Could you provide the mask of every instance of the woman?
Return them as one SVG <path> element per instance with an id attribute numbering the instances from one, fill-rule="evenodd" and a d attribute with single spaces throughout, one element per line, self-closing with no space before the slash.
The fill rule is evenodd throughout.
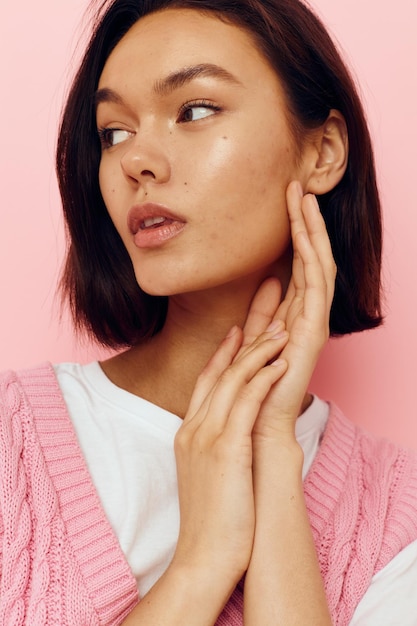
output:
<path id="1" fill-rule="evenodd" d="M 66 105 L 57 149 L 57 168 L 70 242 L 63 282 L 77 324 L 106 345 L 126 349 L 102 364 L 46 366 L 2 378 L 2 530 L 1 607 L 3 623 L 52 624 L 370 624 L 371 587 L 393 563 L 413 563 L 417 534 L 417 469 L 415 456 L 361 434 L 337 410 L 307 393 L 309 381 L 328 333 L 345 335 L 380 325 L 381 222 L 371 146 L 362 110 L 351 80 L 323 27 L 304 5 L 295 0 L 225 2 L 220 0 L 146 1 L 117 0 L 98 9 L 96 27 Z M 411 616 L 403 601 L 402 625 Z"/>

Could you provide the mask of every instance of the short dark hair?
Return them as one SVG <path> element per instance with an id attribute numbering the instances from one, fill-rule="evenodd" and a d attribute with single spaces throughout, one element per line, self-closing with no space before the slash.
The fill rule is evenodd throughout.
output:
<path id="1" fill-rule="evenodd" d="M 166 8 L 188 8 L 215 14 L 221 19 L 245 28 L 253 37 L 259 48 L 276 71 L 286 92 L 296 138 L 303 130 L 321 127 L 332 109 L 340 110 L 346 121 L 350 147 L 347 169 L 341 181 L 333 190 L 319 197 L 319 204 L 326 223 L 338 269 L 335 294 L 331 312 L 330 329 L 332 335 L 342 335 L 375 327 L 381 324 L 381 259 L 382 237 L 381 215 L 372 145 L 363 109 L 353 80 L 323 24 L 306 4 L 297 0 L 144 0 L 108 0 L 97 6 L 93 33 L 68 97 L 62 118 L 57 147 L 57 171 L 67 229 L 69 245 L 61 283 L 62 293 L 68 298 L 76 329 L 89 331 L 101 344 L 113 347 L 133 345 L 157 333 L 166 321 L 167 298 L 147 295 L 138 286 L 128 254 L 108 214 L 101 195 L 98 177 L 101 149 L 96 127 L 94 97 L 105 62 L 114 48 L 135 22 L 145 15 Z"/>

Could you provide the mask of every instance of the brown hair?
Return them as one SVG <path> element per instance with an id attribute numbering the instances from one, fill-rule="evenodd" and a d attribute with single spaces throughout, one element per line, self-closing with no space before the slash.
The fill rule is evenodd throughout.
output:
<path id="1" fill-rule="evenodd" d="M 243 27 L 252 34 L 260 49 L 275 69 L 285 88 L 294 124 L 295 135 L 323 124 L 332 108 L 339 110 L 346 119 L 350 146 L 348 165 L 343 179 L 331 192 L 317 198 L 327 226 L 338 270 L 334 300 L 331 311 L 330 328 L 332 335 L 352 333 L 375 327 L 381 323 L 380 280 L 382 234 L 381 217 L 372 146 L 362 106 L 353 81 L 335 46 L 322 23 L 304 3 L 297 0 L 115 0 L 105 2 L 97 8 L 93 33 L 69 95 L 62 119 L 57 148 L 57 172 L 67 227 L 69 244 L 61 285 L 64 295 L 68 297 L 75 324 L 78 329 L 85 329 L 103 344 L 114 347 L 132 345 L 156 333 L 164 325 L 168 298 L 149 296 L 137 284 L 129 256 L 108 214 L 99 189 L 98 174 L 101 151 L 95 120 L 94 96 L 103 67 L 112 50 L 135 22 L 146 14 L 166 8 L 187 8 L 214 13 L 221 19 Z"/>

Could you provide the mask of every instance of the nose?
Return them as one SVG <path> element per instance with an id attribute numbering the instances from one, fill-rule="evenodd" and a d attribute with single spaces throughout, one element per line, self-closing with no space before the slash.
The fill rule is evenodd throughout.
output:
<path id="1" fill-rule="evenodd" d="M 150 141 L 150 138 L 138 133 L 123 154 L 121 158 L 121 167 L 124 174 L 131 184 L 136 185 L 142 185 L 151 182 L 157 184 L 161 184 L 169 180 L 171 173 L 171 169 L 169 159 L 162 146 L 157 140 Z"/>

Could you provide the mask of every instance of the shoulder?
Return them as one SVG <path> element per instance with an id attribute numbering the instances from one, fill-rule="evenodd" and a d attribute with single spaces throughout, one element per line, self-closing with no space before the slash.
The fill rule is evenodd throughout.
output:
<path id="1" fill-rule="evenodd" d="M 305 482 L 306 499 L 317 529 L 321 533 L 330 519 L 346 520 L 351 519 L 365 527 L 369 523 L 374 528 L 381 525 L 385 532 L 385 536 L 390 538 L 394 552 L 398 551 L 417 538 L 417 454 L 382 438 L 371 435 L 348 420 L 338 408 L 331 404 L 328 421 L 318 453 Z"/>
<path id="2" fill-rule="evenodd" d="M 323 468 L 338 468 L 341 479 L 354 481 L 361 485 L 364 491 L 378 491 L 385 495 L 391 506 L 401 494 L 405 497 L 407 493 L 414 499 L 417 506 L 417 452 L 400 446 L 384 438 L 372 435 L 353 423 L 335 405 L 330 404 L 329 420 L 324 435 L 320 452 L 321 456 L 320 460 Z"/>
<path id="3" fill-rule="evenodd" d="M 10 370 L 0 373 L 0 444 L 4 449 L 5 454 L 13 445 L 13 440 L 19 447 L 33 438 L 32 434 L 35 429 L 36 418 L 42 419 L 57 412 L 62 413 L 66 412 L 64 400 L 51 363 L 44 363 L 34 367 L 17 371 Z"/>
<path id="4" fill-rule="evenodd" d="M 40 393 L 43 391 L 47 393 L 59 393 L 59 389 L 53 367 L 49 362 L 46 362 L 30 368 L 18 370 L 6 370 L 0 373 L 0 400 L 4 402 L 8 395 L 13 391 L 23 393 L 27 390 L 30 394 L 37 391 Z"/>
<path id="5" fill-rule="evenodd" d="M 19 414 L 20 411 L 31 412 L 31 407 L 40 405 L 43 403 L 48 404 L 60 402 L 62 396 L 54 370 L 50 363 L 43 363 L 32 368 L 15 371 L 9 370 L 0 373 L 0 409 L 3 415 L 13 413 Z"/>
<path id="6" fill-rule="evenodd" d="M 331 453 L 341 449 L 347 454 L 350 461 L 362 468 L 380 475 L 390 482 L 396 477 L 415 471 L 417 467 L 417 451 L 405 448 L 385 438 L 373 435 L 350 421 L 336 405 L 330 404 L 329 420 L 323 441 Z M 401 486 L 396 480 L 395 485 Z"/>
<path id="7" fill-rule="evenodd" d="M 388 479 L 392 474 L 393 468 L 401 474 L 405 465 L 412 467 L 417 467 L 417 452 L 398 445 L 382 437 L 376 436 L 366 431 L 349 420 L 337 406 L 330 403 L 329 417 L 322 442 L 321 450 L 324 456 L 323 463 L 327 457 L 339 457 L 344 469 L 352 471 L 356 468 L 371 467 L 373 472 L 387 474 Z"/>

